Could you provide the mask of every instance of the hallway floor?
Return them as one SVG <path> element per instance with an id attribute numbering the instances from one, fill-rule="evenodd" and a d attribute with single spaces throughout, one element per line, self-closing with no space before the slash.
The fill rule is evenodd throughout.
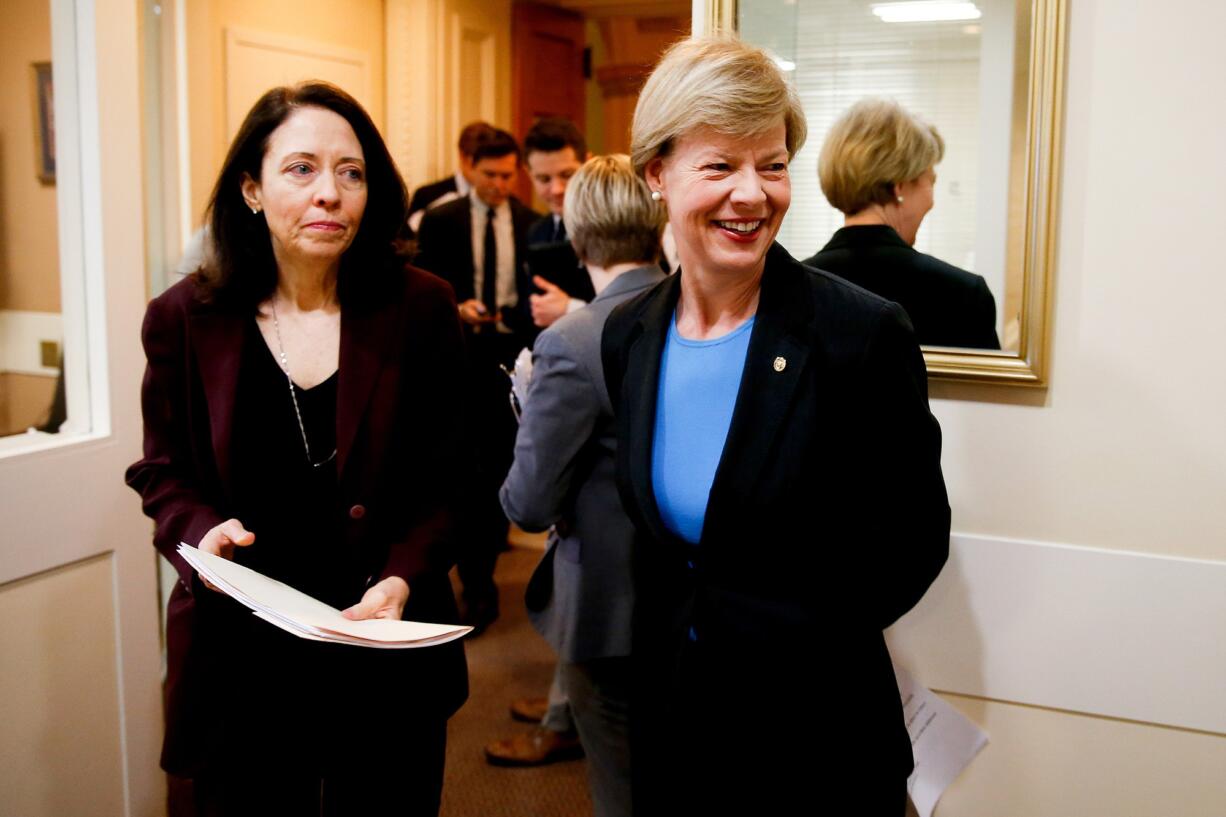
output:
<path id="1" fill-rule="evenodd" d="M 570 761 L 534 768 L 498 768 L 486 763 L 482 747 L 490 741 L 532 728 L 509 718 L 508 705 L 517 698 L 545 695 L 555 666 L 553 652 L 528 622 L 523 602 L 524 588 L 542 553 L 539 549 L 518 546 L 500 555 L 496 577 L 500 590 L 501 616 L 483 635 L 466 643 L 470 683 L 470 698 L 449 723 L 447 761 L 441 817 L 585 817 L 591 813 L 584 761 Z"/>

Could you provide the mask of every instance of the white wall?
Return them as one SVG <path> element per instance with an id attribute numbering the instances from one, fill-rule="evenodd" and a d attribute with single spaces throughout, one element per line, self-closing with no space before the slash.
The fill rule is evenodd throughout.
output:
<path id="1" fill-rule="evenodd" d="M 1226 187 L 1226 95 L 1219 86 L 1226 75 L 1226 6 L 1211 0 L 1180 0 L 1163 4 L 1074 0 L 1069 11 L 1066 113 L 1050 386 L 1045 392 L 1014 392 L 951 384 L 933 384 L 933 406 L 945 433 L 944 465 L 957 532 L 1105 549 L 1103 569 L 1083 576 L 1087 591 L 1116 593 L 1135 610 L 1145 610 L 1157 633 L 1193 633 L 1216 648 L 1186 654 L 1180 667 L 1138 687 L 1132 674 L 1107 672 L 1095 654 L 1132 635 L 1101 626 L 1072 664 L 1043 667 L 1056 681 L 1102 689 L 1104 701 L 1126 686 L 1132 701 L 1160 706 L 1182 694 L 1180 679 L 1222 678 L 1226 620 L 1183 620 L 1163 598 L 1180 595 L 1181 586 L 1151 593 L 1144 587 L 1112 588 L 1112 551 L 1134 551 L 1158 556 L 1167 568 L 1186 556 L 1215 563 L 1204 568 L 1221 577 L 1226 558 L 1226 391 L 1220 350 L 1226 345 L 1226 270 L 1218 244 L 1226 235 L 1222 194 Z M 1018 705 L 1018 695 L 996 700 L 950 696 L 952 701 L 991 732 L 992 742 L 943 800 L 938 815 L 1226 815 L 1226 734 L 1086 715 L 1041 699 Z M 1051 639 L 1069 638 L 1046 598 L 1031 598 L 1037 613 L 1022 618 Z M 1197 714 L 1205 723 L 1221 722 L 1221 695 Z M 1006 635 L 987 627 L 979 632 L 980 646 Z M 953 693 L 973 685 L 970 677 L 943 685 Z M 1035 567 L 1042 571 L 1041 549 L 1034 549 Z M 1139 661 L 1137 675 L 1153 676 Z"/>
<path id="2" fill-rule="evenodd" d="M 1226 559 L 1226 386 L 1219 354 L 1226 336 L 1226 264 L 1217 243 L 1226 235 L 1222 196 L 1226 183 L 1226 95 L 1214 83 L 1226 77 L 1226 52 L 1218 38 L 1226 26 L 1226 7 L 1211 0 L 1183 0 L 1163 6 L 1078 0 L 1070 6 L 1066 116 L 1050 385 L 1039 406 L 1009 392 L 997 403 L 938 398 L 999 395 L 939 384 L 932 391 L 946 437 L 945 464 L 958 530 L 1193 557 Z"/>

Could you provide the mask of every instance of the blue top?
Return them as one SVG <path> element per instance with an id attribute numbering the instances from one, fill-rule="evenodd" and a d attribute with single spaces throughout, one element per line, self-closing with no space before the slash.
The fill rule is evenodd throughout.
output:
<path id="1" fill-rule="evenodd" d="M 670 325 L 661 361 L 655 418 L 652 458 L 652 478 L 655 499 L 664 525 L 683 540 L 696 545 L 700 540 L 710 491 L 725 443 L 741 381 L 754 317 L 723 337 L 702 341 L 685 339 L 678 334 L 674 317 Z"/>

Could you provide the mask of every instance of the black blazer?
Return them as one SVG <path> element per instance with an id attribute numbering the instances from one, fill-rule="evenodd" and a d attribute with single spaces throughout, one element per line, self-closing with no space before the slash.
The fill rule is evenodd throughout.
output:
<path id="1" fill-rule="evenodd" d="M 418 233 L 418 246 L 414 264 L 439 276 L 452 285 L 458 303 L 477 297 L 474 291 L 474 262 L 472 248 L 471 199 L 462 197 L 428 210 L 422 219 Z M 504 323 L 517 334 L 522 345 L 529 345 L 537 333 L 532 324 L 529 297 L 534 290 L 525 269 L 527 232 L 540 216 L 511 196 L 510 203 L 515 243 L 515 265 L 518 300 L 516 307 L 504 313 Z"/>
<path id="2" fill-rule="evenodd" d="M 452 622 L 459 618 L 447 574 L 454 560 L 454 510 L 464 483 L 455 452 L 463 445 L 462 390 L 463 351 L 455 304 L 449 289 L 433 275 L 412 268 L 368 271 L 385 279 L 374 296 L 342 308 L 336 434 L 339 503 L 335 510 L 343 526 L 342 548 L 364 556 L 374 581 L 393 574 L 406 579 L 412 591 L 402 615 L 409 620 Z M 221 636 L 200 608 L 211 601 L 195 598 L 203 586 L 175 550 L 181 541 L 195 545 L 210 528 L 233 516 L 231 446 L 243 341 L 250 313 L 198 301 L 189 277 L 150 302 L 141 331 L 147 362 L 142 388 L 143 456 L 126 471 L 126 482 L 141 495 L 145 513 L 155 521 L 154 544 L 180 573 L 167 609 L 166 731 L 162 767 L 176 774 L 190 774 L 209 758 L 202 738 L 209 715 L 210 690 L 205 688 L 200 646 Z M 378 662 L 379 671 L 388 674 L 385 698 L 370 698 L 372 706 L 386 706 L 390 718 L 409 700 L 421 711 L 449 715 L 467 698 L 467 683 L 463 647 L 458 642 L 422 650 L 386 651 L 345 648 L 353 660 Z"/>
<path id="3" fill-rule="evenodd" d="M 458 191 L 454 175 L 419 187 L 413 193 L 410 201 L 408 213 L 410 216 L 418 211 L 426 208 L 436 200 L 449 193 L 454 193 Z"/>
<path id="4" fill-rule="evenodd" d="M 862 225 L 840 228 L 823 249 L 802 263 L 831 272 L 902 306 L 911 318 L 919 344 L 925 345 L 999 350 L 1000 344 L 996 332 L 996 312 L 994 299 L 983 278 L 916 250 L 905 242 L 892 227 L 884 225 Z"/>
<path id="5" fill-rule="evenodd" d="M 553 214 L 548 214 L 535 222 L 527 233 L 526 241 L 528 248 L 528 276 L 540 275 L 559 287 L 570 296 L 590 303 L 595 297 L 595 291 L 586 268 L 581 264 L 569 240 L 554 241 Z"/>
<path id="6" fill-rule="evenodd" d="M 947 559 L 950 515 L 940 464 L 940 428 L 928 409 L 926 368 L 905 313 L 896 305 L 826 273 L 803 267 L 777 244 L 768 253 L 758 308 L 734 412 L 710 494 L 701 541 L 695 548 L 673 536 L 662 524 L 652 488 L 652 446 L 661 355 L 683 283 L 679 274 L 616 309 L 606 324 L 601 344 L 604 369 L 618 424 L 618 483 L 624 506 L 637 527 L 635 647 L 642 700 L 655 700 L 640 710 L 636 763 L 673 763 L 675 746 L 655 735 L 651 718 L 666 722 L 678 699 L 719 729 L 711 739 L 729 749 L 737 763 L 766 758 L 764 774 L 781 775 L 778 764 L 797 763 L 796 735 L 816 736 L 838 748 L 835 764 L 901 782 L 912 769 L 910 744 L 882 631 L 918 602 Z M 811 784 L 804 780 L 771 779 L 772 797 Z M 747 708 L 752 714 L 738 722 L 737 713 Z"/>

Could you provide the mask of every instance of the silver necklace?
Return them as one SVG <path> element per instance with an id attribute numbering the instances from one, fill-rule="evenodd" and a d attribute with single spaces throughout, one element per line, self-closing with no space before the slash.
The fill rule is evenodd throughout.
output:
<path id="1" fill-rule="evenodd" d="M 319 462 L 313 462 L 309 444 L 296 395 L 293 381 L 291 376 L 280 330 L 274 300 L 270 303 L 275 334 L 277 339 L 281 366 L 286 376 L 291 398 L 308 463 L 313 467 L 317 468 L 326 464 L 338 454 L 336 448 L 323 460 Z"/>

